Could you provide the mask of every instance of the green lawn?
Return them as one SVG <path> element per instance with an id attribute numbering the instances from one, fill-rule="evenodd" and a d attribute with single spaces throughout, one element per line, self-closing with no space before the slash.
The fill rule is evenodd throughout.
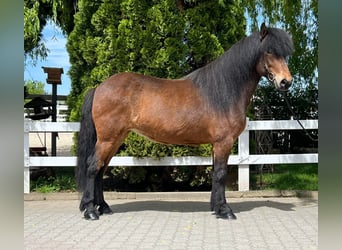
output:
<path id="1" fill-rule="evenodd" d="M 274 169 L 273 173 L 266 171 L 262 174 L 251 174 L 251 185 L 253 189 L 264 189 L 287 190 L 309 190 L 314 191 L 318 190 L 318 164 L 290 164 L 286 165 L 274 165 Z"/>

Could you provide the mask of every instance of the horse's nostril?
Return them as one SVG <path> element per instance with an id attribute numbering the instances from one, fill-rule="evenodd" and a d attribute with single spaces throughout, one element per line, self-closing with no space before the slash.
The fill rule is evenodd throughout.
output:
<path id="1" fill-rule="evenodd" d="M 285 79 L 283 79 L 280 84 L 282 88 L 286 88 L 286 89 L 290 87 L 292 82 L 293 81 L 288 81 Z"/>

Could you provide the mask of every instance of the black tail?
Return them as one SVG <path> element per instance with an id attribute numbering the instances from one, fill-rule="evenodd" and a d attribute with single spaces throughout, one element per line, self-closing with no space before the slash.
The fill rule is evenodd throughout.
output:
<path id="1" fill-rule="evenodd" d="M 96 132 L 92 117 L 92 108 L 93 100 L 95 89 L 90 89 L 86 94 L 82 108 L 82 113 L 81 118 L 80 129 L 78 137 L 77 156 L 77 165 L 75 173 L 78 189 L 80 192 L 84 191 L 86 184 L 87 171 L 89 166 L 88 157 L 93 155 L 97 138 L 96 136 Z"/>

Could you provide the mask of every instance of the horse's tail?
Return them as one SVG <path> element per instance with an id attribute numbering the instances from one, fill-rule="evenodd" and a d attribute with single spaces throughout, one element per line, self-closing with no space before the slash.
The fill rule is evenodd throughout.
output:
<path id="1" fill-rule="evenodd" d="M 82 108 L 81 120 L 80 125 L 80 129 L 78 137 L 77 156 L 77 165 L 75 173 L 78 189 L 81 192 L 85 190 L 86 186 L 87 171 L 89 166 L 88 158 L 94 154 L 95 150 L 95 146 L 97 138 L 94 123 L 92 117 L 92 108 L 93 100 L 95 89 L 90 89 L 86 94 Z"/>

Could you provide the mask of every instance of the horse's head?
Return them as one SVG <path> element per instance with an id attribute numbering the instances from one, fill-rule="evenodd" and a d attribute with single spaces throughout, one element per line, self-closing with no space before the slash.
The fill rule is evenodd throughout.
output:
<path id="1" fill-rule="evenodd" d="M 265 24 L 263 23 L 260 30 L 260 41 L 265 44 L 261 47 L 265 49 L 261 53 L 261 54 L 257 68 L 258 73 L 262 76 L 265 76 L 270 82 L 274 84 L 277 89 L 281 91 L 287 91 L 292 83 L 292 76 L 290 72 L 286 61 L 286 57 L 292 48 L 292 41 L 283 41 L 276 36 L 280 34 L 284 38 L 288 38 L 283 34 L 286 32 L 276 29 L 272 29 L 266 28 Z M 274 36 L 269 39 L 268 41 L 268 36 Z M 277 43 L 281 43 L 284 42 L 284 44 L 275 44 Z"/>
<path id="2" fill-rule="evenodd" d="M 265 52 L 263 56 L 262 63 L 262 75 L 266 77 L 270 82 L 274 84 L 277 89 L 281 91 L 287 91 L 291 85 L 292 83 L 292 76 L 288 68 L 285 58 L 280 57 L 270 53 Z"/>

